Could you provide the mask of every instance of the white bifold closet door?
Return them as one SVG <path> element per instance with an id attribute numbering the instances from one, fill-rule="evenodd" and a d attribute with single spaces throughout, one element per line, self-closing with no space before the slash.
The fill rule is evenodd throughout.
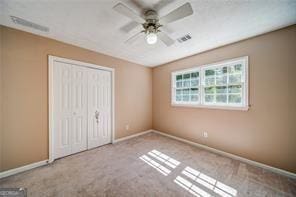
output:
<path id="1" fill-rule="evenodd" d="M 111 142 L 111 72 L 107 71 L 93 69 L 89 69 L 88 72 L 88 118 L 89 116 L 88 123 L 88 148 L 92 148 L 106 144 Z"/>
<path id="2" fill-rule="evenodd" d="M 111 72 L 83 67 L 60 62 L 55 62 L 53 69 L 53 85 L 54 99 L 53 97 L 54 121 L 53 127 L 54 133 L 54 159 L 106 144 L 111 142 Z"/>
<path id="3" fill-rule="evenodd" d="M 56 62 L 54 66 L 54 134 L 54 138 L 55 158 L 61 157 L 85 150 L 87 149 L 87 136 L 85 131 L 87 130 L 87 74 L 83 67 L 75 66 L 66 63 Z"/>

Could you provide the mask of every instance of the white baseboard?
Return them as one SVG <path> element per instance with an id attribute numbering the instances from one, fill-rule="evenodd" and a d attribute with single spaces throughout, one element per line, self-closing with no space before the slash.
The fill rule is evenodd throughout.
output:
<path id="1" fill-rule="evenodd" d="M 191 145 L 207 150 L 211 152 L 237 160 L 251 165 L 265 169 L 291 178 L 296 179 L 296 174 L 291 172 L 277 168 L 258 162 L 241 157 L 233 154 L 229 153 L 213 148 L 194 142 L 178 137 L 162 132 L 155 130 L 148 130 L 146 131 L 145 131 L 128 136 L 114 140 L 113 144 L 114 143 L 117 143 L 126 140 L 139 136 L 152 132 L 171 138 Z M 0 172 L 0 179 L 6 177 L 22 172 L 35 168 L 48 164 L 48 160 L 45 160 L 27 165 L 17 168 L 9 170 L 2 172 Z"/>
<path id="2" fill-rule="evenodd" d="M 147 130 L 145 131 L 131 135 L 117 139 L 114 140 L 113 143 L 116 143 L 126 140 L 139 136 L 152 132 L 154 131 L 152 130 Z"/>
<path id="3" fill-rule="evenodd" d="M 0 179 L 6 177 L 19 173 L 35 168 L 48 164 L 48 160 L 45 160 L 41 161 L 30 164 L 16 168 L 2 172 L 0 172 Z"/>
<path id="4" fill-rule="evenodd" d="M 217 154 L 231 158 L 251 165 L 265 169 L 291 178 L 296 179 L 296 174 L 288 171 L 273 167 L 262 163 L 247 159 L 233 154 L 229 153 L 213 148 L 194 142 L 178 137 L 162 132 L 156 130 L 152 130 L 152 132 L 180 141 L 197 147 L 210 151 Z"/>
<path id="5" fill-rule="evenodd" d="M 45 161 L 41 161 L 30 164 L 16 168 L 2 172 L 0 172 L 0 179 L 6 177 L 14 175 L 18 173 L 19 173 L 39 167 L 45 165 L 49 163 L 49 160 L 43 160 Z M 152 130 L 149 130 L 145 131 L 128 136 L 114 140 L 113 143 L 117 143 L 126 140 L 142 135 L 152 132 Z"/>

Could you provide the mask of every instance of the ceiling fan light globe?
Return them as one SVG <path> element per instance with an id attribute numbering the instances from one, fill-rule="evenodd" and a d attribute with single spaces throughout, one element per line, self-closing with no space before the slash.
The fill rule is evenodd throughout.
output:
<path id="1" fill-rule="evenodd" d="M 154 33 L 148 33 L 146 36 L 146 42 L 151 45 L 156 43 L 157 41 L 157 35 Z"/>

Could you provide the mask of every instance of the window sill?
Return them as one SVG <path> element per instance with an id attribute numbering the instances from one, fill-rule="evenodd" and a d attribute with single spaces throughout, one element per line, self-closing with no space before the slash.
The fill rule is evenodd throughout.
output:
<path id="1" fill-rule="evenodd" d="M 176 107 L 181 107 L 196 108 L 213 109 L 227 110 L 242 111 L 247 111 L 249 110 L 249 106 L 243 107 L 226 106 L 208 105 L 201 105 L 187 104 L 171 103 L 171 106 Z"/>

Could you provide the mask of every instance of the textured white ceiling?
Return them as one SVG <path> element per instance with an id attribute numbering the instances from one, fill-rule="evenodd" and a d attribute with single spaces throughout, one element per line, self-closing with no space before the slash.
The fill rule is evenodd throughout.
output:
<path id="1" fill-rule="evenodd" d="M 182 20 L 167 25 L 163 30 L 175 39 L 189 33 L 193 37 L 189 41 L 182 43 L 175 42 L 173 46 L 167 47 L 161 41 L 154 45 L 147 45 L 143 37 L 138 39 L 135 43 L 128 45 L 123 42 L 142 29 L 140 25 L 131 32 L 126 32 L 125 28 L 132 24 L 130 19 L 123 16 L 113 10 L 112 7 L 119 2 L 118 0 L 14 0 L 0 0 L 0 23 L 4 25 L 61 41 L 130 61 L 143 65 L 150 66 L 160 65 L 171 61 L 254 36 L 288 26 L 296 23 L 296 0 L 191 0 L 187 1 L 179 0 L 119 0 L 124 4 L 140 13 L 144 7 L 145 9 L 153 7 L 157 10 L 159 15 L 162 16 L 186 2 L 190 2 L 194 10 L 194 14 Z M 50 28 L 50 31 L 47 33 L 14 24 L 10 19 L 10 15 L 16 16 Z"/>

